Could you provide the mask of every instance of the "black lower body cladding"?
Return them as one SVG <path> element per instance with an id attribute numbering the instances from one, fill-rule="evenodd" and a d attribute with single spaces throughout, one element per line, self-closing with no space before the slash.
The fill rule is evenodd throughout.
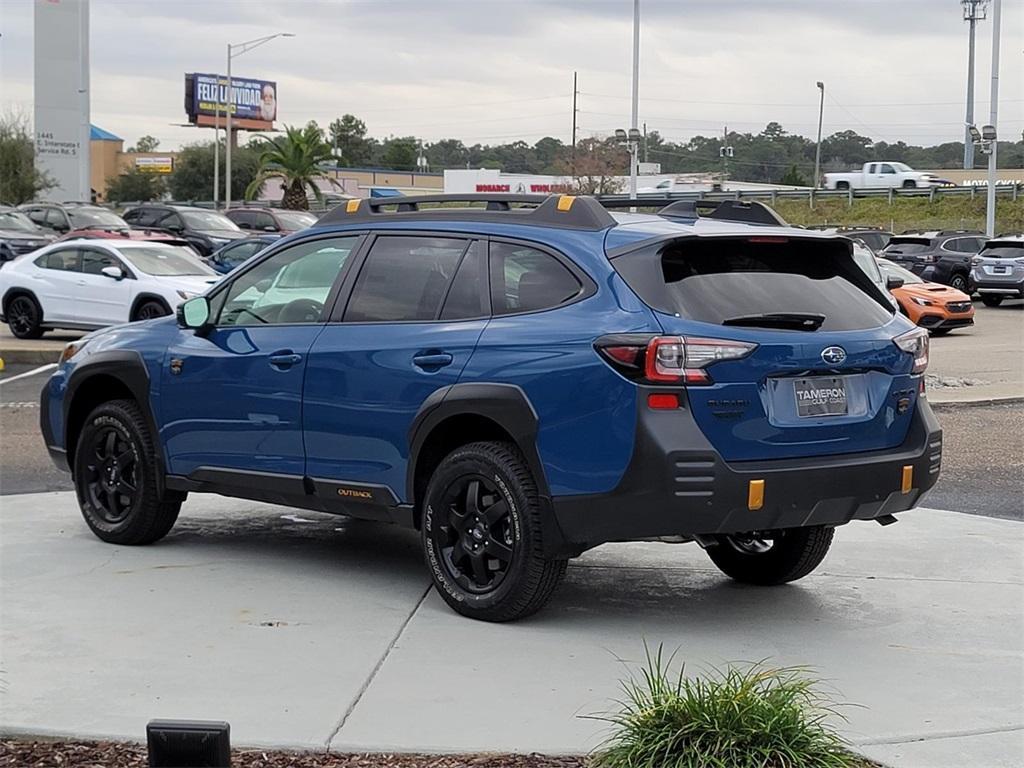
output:
<path id="1" fill-rule="evenodd" d="M 886 451 L 770 461 L 726 463 L 709 443 L 686 408 L 680 408 L 671 420 L 646 408 L 646 391 L 638 399 L 637 435 L 632 460 L 617 488 L 607 494 L 557 497 L 552 500 L 556 519 L 568 547 L 580 550 L 611 541 L 624 541 L 665 536 L 708 536 L 848 523 L 852 520 L 871 520 L 913 508 L 938 479 L 942 448 L 942 431 L 926 399 L 920 398 L 904 444 Z M 758 509 L 751 509 L 751 481 L 763 480 L 763 501 Z"/>

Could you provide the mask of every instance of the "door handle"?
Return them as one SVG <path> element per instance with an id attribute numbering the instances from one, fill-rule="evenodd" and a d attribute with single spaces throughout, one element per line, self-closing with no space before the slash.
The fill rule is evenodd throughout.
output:
<path id="1" fill-rule="evenodd" d="M 451 354 L 440 352 L 432 352 L 430 353 L 424 353 L 415 355 L 412 360 L 414 365 L 421 368 L 440 368 L 451 364 L 454 358 Z"/>
<path id="2" fill-rule="evenodd" d="M 288 368 L 298 363 L 302 360 L 302 356 L 289 350 L 282 350 L 269 355 L 269 365 L 280 368 Z"/>

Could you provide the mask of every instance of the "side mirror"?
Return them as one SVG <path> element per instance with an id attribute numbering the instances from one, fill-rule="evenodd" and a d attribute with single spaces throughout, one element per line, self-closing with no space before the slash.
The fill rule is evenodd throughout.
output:
<path id="1" fill-rule="evenodd" d="M 904 284 L 904 279 L 899 277 L 893 276 L 889 276 L 886 280 L 886 289 L 891 290 L 896 289 L 902 287 Z"/>
<path id="2" fill-rule="evenodd" d="M 262 228 L 264 232 L 275 232 L 280 231 L 278 227 L 274 225 L 267 225 Z"/>
<path id="3" fill-rule="evenodd" d="M 252 225 L 248 222 L 243 221 L 241 222 L 235 222 L 237 226 L 241 229 L 246 230 L 252 230 Z"/>
<path id="4" fill-rule="evenodd" d="M 168 231 L 176 233 L 180 233 L 185 229 L 181 224 L 173 223 L 168 223 L 164 228 Z"/>
<path id="5" fill-rule="evenodd" d="M 270 288 L 272 284 L 272 281 L 269 277 L 260 281 L 255 284 L 255 289 L 261 293 L 266 293 Z"/>
<path id="6" fill-rule="evenodd" d="M 70 227 L 65 224 L 51 224 L 53 230 L 62 234 L 66 233 L 70 231 Z"/>
<path id="7" fill-rule="evenodd" d="M 122 269 L 116 266 L 109 266 L 101 268 L 101 273 L 102 275 L 119 281 L 124 279 L 125 275 Z"/>
<path id="8" fill-rule="evenodd" d="M 200 330 L 208 326 L 210 319 L 210 305 L 205 295 L 187 300 L 178 306 L 176 316 L 179 327 L 187 329 Z"/>

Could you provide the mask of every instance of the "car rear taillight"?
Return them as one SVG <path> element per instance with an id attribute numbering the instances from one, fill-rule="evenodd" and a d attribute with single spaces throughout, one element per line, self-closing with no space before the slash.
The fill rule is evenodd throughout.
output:
<path id="1" fill-rule="evenodd" d="M 976 267 L 981 265 L 983 261 L 983 257 L 976 255 L 971 258 L 971 262 L 972 266 Z"/>
<path id="2" fill-rule="evenodd" d="M 933 254 L 928 254 L 918 257 L 918 260 L 922 263 L 930 264 L 936 262 L 936 256 Z"/>
<path id="3" fill-rule="evenodd" d="M 903 351 L 913 355 L 913 365 L 912 374 L 922 374 L 927 368 L 929 360 L 929 336 L 928 331 L 919 327 L 893 338 L 894 343 Z"/>
<path id="4" fill-rule="evenodd" d="M 598 340 L 595 346 L 604 359 L 628 378 L 649 383 L 668 384 L 703 385 L 713 383 L 707 368 L 715 362 L 740 359 L 747 356 L 758 346 L 754 343 L 712 338 L 672 336 L 661 336 L 653 337 L 629 334 L 604 337 Z"/>

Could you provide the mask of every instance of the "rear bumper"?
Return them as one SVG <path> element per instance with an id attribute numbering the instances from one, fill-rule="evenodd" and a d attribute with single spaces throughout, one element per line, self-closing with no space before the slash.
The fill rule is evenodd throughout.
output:
<path id="1" fill-rule="evenodd" d="M 971 286 L 973 291 L 995 295 L 1012 296 L 1020 297 L 1024 296 L 1024 280 L 1020 281 L 994 280 L 972 280 Z"/>
<path id="2" fill-rule="evenodd" d="M 725 462 L 712 447 L 685 408 L 667 415 L 640 407 L 634 456 L 618 487 L 608 494 L 556 497 L 551 501 L 559 527 L 569 547 L 581 550 L 607 542 L 670 536 L 698 536 L 824 525 L 840 525 L 855 519 L 869 520 L 911 509 L 939 478 L 942 447 L 942 431 L 926 400 L 920 398 L 904 444 L 886 451 L 757 462 Z M 758 509 L 750 509 L 750 481 L 763 480 L 763 505 Z M 909 490 L 903 491 L 904 477 L 910 480 Z"/>

